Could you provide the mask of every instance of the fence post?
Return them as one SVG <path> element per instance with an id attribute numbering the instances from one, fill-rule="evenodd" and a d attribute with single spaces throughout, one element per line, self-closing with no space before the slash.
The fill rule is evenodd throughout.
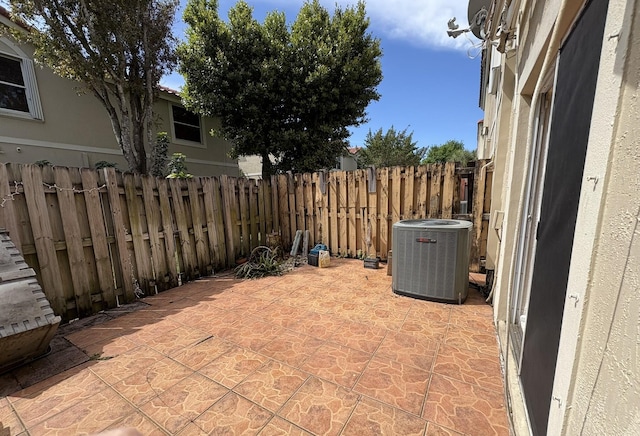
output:
<path id="1" fill-rule="evenodd" d="M 17 222 L 12 196 L 12 188 L 9 184 L 7 169 L 4 163 L 0 163 L 0 195 L 2 203 L 2 207 L 0 207 L 0 226 L 7 229 L 12 240 L 18 250 L 22 251 L 21 238 Z"/>
<path id="2" fill-rule="evenodd" d="M 455 180 L 455 162 L 446 162 L 444 165 L 444 178 L 442 194 L 442 219 L 451 219 L 452 217 L 454 196 Z"/>
<path id="3" fill-rule="evenodd" d="M 479 160 L 475 162 L 474 175 L 472 217 L 473 224 L 472 233 L 472 243 L 470 261 L 470 270 L 476 272 L 480 272 L 480 259 L 481 255 L 480 251 L 481 245 L 482 229 L 484 206 L 484 197 L 486 174 L 486 160 Z"/>

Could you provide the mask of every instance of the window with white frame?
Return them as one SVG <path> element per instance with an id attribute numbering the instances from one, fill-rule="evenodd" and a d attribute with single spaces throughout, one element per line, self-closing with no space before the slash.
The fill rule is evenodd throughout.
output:
<path id="1" fill-rule="evenodd" d="M 175 139 L 192 142 L 200 144 L 202 143 L 201 129 L 201 121 L 198 115 L 188 111 L 183 107 L 172 105 L 172 116 L 174 136 Z"/>
<path id="2" fill-rule="evenodd" d="M 37 90 L 33 60 L 16 57 L 0 53 L 0 112 L 7 114 L 22 116 L 29 116 L 36 119 L 43 119 L 43 114 Z"/>

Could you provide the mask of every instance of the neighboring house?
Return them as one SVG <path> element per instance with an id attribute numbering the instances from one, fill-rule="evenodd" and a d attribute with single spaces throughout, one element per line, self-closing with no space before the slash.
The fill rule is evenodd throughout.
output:
<path id="1" fill-rule="evenodd" d="M 250 156 L 243 156 L 238 159 L 238 162 L 240 169 L 245 177 L 259 179 L 262 177 L 262 168 L 261 157 L 257 155 L 252 155 Z M 337 158 L 334 170 L 344 170 L 349 171 L 357 169 L 357 161 L 358 153 L 362 147 L 349 147 L 344 155 Z"/>
<path id="2" fill-rule="evenodd" d="M 120 170 L 127 170 L 127 165 L 117 144 L 106 110 L 92 94 L 78 95 L 79 83 L 55 75 L 49 68 L 35 65 L 32 59 L 33 48 L 25 44 L 18 43 L 0 30 L 0 162 L 31 163 L 44 160 L 56 165 L 83 167 L 92 167 L 99 161 L 115 162 Z M 158 133 L 165 130 L 170 137 L 169 155 L 179 151 L 187 156 L 187 166 L 190 173 L 203 176 L 226 174 L 237 176 L 239 172 L 237 162 L 226 156 L 230 149 L 230 143 L 212 137 L 208 132 L 218 127 L 217 120 L 198 116 L 185 110 L 176 91 L 162 87 L 154 107 Z M 10 20 L 8 12 L 0 6 L 0 27 L 20 28 Z"/>
<path id="3" fill-rule="evenodd" d="M 483 51 L 481 105 L 486 113 L 479 135 L 478 157 L 492 159 L 494 177 L 491 202 L 491 224 L 487 252 L 487 268 L 494 271 L 493 304 L 507 376 L 506 382 L 516 434 L 553 435 L 640 435 L 640 142 L 640 0 L 487 0 L 486 43 Z"/>
<path id="4" fill-rule="evenodd" d="M 262 179 L 262 160 L 261 156 L 257 155 L 252 155 L 250 156 L 242 156 L 238 158 L 238 164 L 242 175 L 248 178 L 258 179 Z"/>
<path id="5" fill-rule="evenodd" d="M 338 158 L 335 169 L 339 170 L 348 171 L 356 170 L 358 167 L 358 154 L 362 147 L 348 147 L 347 152 Z"/>

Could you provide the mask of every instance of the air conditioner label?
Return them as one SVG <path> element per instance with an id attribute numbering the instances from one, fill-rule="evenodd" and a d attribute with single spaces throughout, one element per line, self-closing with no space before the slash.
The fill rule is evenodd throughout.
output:
<path id="1" fill-rule="evenodd" d="M 425 243 L 437 243 L 437 240 L 435 239 L 425 238 L 419 237 L 421 238 L 416 238 L 416 242 Z"/>

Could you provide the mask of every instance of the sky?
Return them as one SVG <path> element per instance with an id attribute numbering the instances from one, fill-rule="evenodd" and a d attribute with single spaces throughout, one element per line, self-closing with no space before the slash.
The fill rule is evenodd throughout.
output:
<path id="1" fill-rule="evenodd" d="M 468 26 L 467 15 L 468 0 L 366 0 L 366 10 L 370 20 L 369 32 L 380 40 L 383 53 L 381 61 L 382 65 L 383 79 L 378 88 L 381 97 L 379 101 L 371 102 L 367 109 L 368 123 L 351 130 L 350 144 L 354 147 L 363 145 L 367 134 L 370 130 L 374 133 L 381 128 L 385 133 L 392 125 L 397 131 L 407 129 L 419 148 L 440 145 L 451 139 L 463 142 L 468 150 L 476 149 L 477 123 L 484 116 L 478 106 L 480 77 L 479 40 L 469 33 L 454 39 L 447 35 L 447 21 L 455 16 L 461 29 Z M 285 13 L 288 22 L 293 22 L 304 0 L 246 0 L 254 9 L 254 17 L 262 22 L 267 11 L 277 10 Z M 177 72 L 163 78 L 160 84 L 178 90 L 185 81 Z M 183 40 L 185 25 L 182 21 L 182 12 L 187 0 L 181 0 L 181 7 L 174 26 L 176 37 Z M 342 8 L 355 4 L 355 0 L 319 0 L 331 12 L 337 3 Z M 226 18 L 228 10 L 235 4 L 237 0 L 219 0 L 220 16 Z"/>

